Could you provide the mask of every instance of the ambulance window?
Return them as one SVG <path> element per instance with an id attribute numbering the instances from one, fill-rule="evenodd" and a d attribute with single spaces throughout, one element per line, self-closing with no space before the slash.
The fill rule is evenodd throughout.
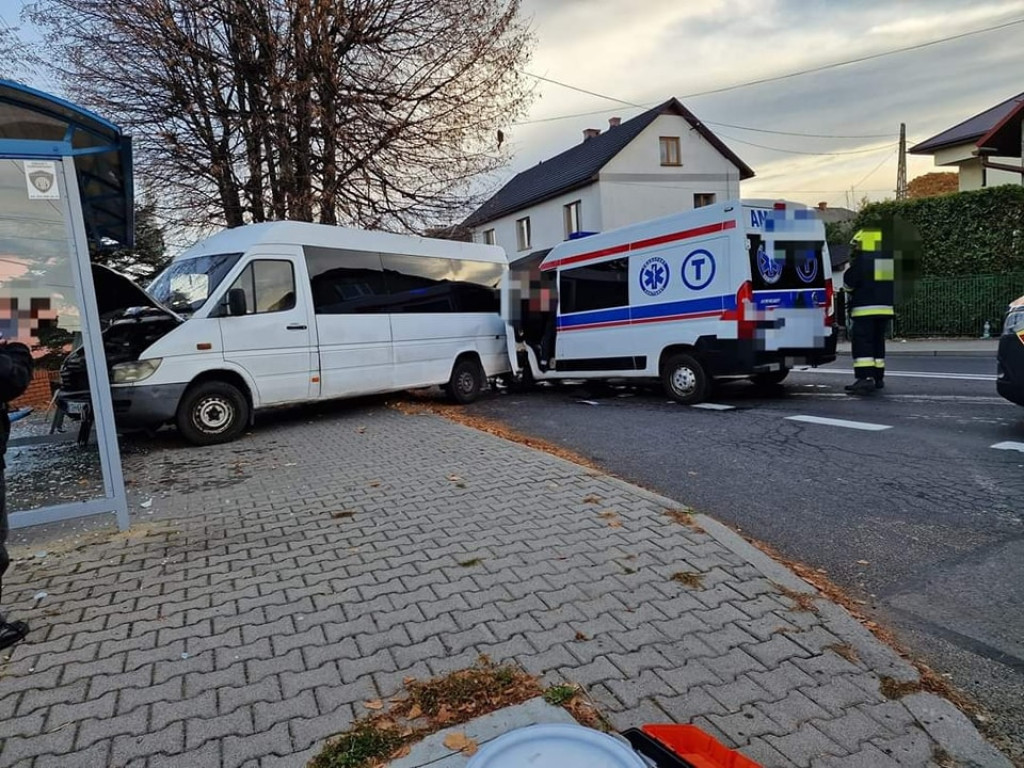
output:
<path id="1" fill-rule="evenodd" d="M 622 258 L 565 270 L 561 272 L 559 292 L 562 314 L 624 306 L 628 305 L 628 259 Z"/>

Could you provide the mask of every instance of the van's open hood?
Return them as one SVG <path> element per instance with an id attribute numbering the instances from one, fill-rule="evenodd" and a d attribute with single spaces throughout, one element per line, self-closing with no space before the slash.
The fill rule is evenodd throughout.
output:
<path id="1" fill-rule="evenodd" d="M 133 308 L 145 308 L 159 310 L 172 318 L 179 319 L 177 315 L 154 299 L 129 278 L 105 266 L 92 264 L 92 273 L 99 315 L 104 317 Z"/>

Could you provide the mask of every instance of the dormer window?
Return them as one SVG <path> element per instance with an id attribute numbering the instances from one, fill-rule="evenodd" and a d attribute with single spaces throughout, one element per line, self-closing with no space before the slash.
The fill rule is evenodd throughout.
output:
<path id="1" fill-rule="evenodd" d="M 661 166 L 681 166 L 680 149 L 680 141 L 679 137 L 669 137 L 663 136 L 659 138 L 660 144 L 660 162 Z"/>

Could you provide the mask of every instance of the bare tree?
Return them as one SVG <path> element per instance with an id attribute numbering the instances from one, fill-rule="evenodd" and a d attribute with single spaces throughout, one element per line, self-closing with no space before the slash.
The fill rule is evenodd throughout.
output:
<path id="1" fill-rule="evenodd" d="M 63 82 L 71 96 L 120 123 L 134 135 L 139 170 L 151 188 L 162 191 L 161 210 L 189 224 L 237 224 L 286 218 L 394 229 L 413 229 L 450 220 L 470 204 L 474 180 L 504 164 L 495 136 L 525 111 L 531 95 L 521 70 L 531 54 L 532 35 L 522 17 L 518 0 L 94 0 L 38 0 L 29 15 L 46 32 L 50 50 L 61 53 Z"/>
<path id="2" fill-rule="evenodd" d="M 0 78 L 15 80 L 22 78 L 26 73 L 26 66 L 29 60 L 30 56 L 22 39 L 18 28 L 4 25 L 0 21 Z"/>

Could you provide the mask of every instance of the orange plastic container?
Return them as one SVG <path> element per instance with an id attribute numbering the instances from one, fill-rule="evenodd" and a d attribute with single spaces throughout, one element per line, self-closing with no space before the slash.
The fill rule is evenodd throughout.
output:
<path id="1" fill-rule="evenodd" d="M 762 768 L 762 766 L 739 753 L 724 746 L 714 738 L 697 727 L 690 725 L 660 724 L 642 725 L 641 731 L 656 740 L 695 768 Z"/>

